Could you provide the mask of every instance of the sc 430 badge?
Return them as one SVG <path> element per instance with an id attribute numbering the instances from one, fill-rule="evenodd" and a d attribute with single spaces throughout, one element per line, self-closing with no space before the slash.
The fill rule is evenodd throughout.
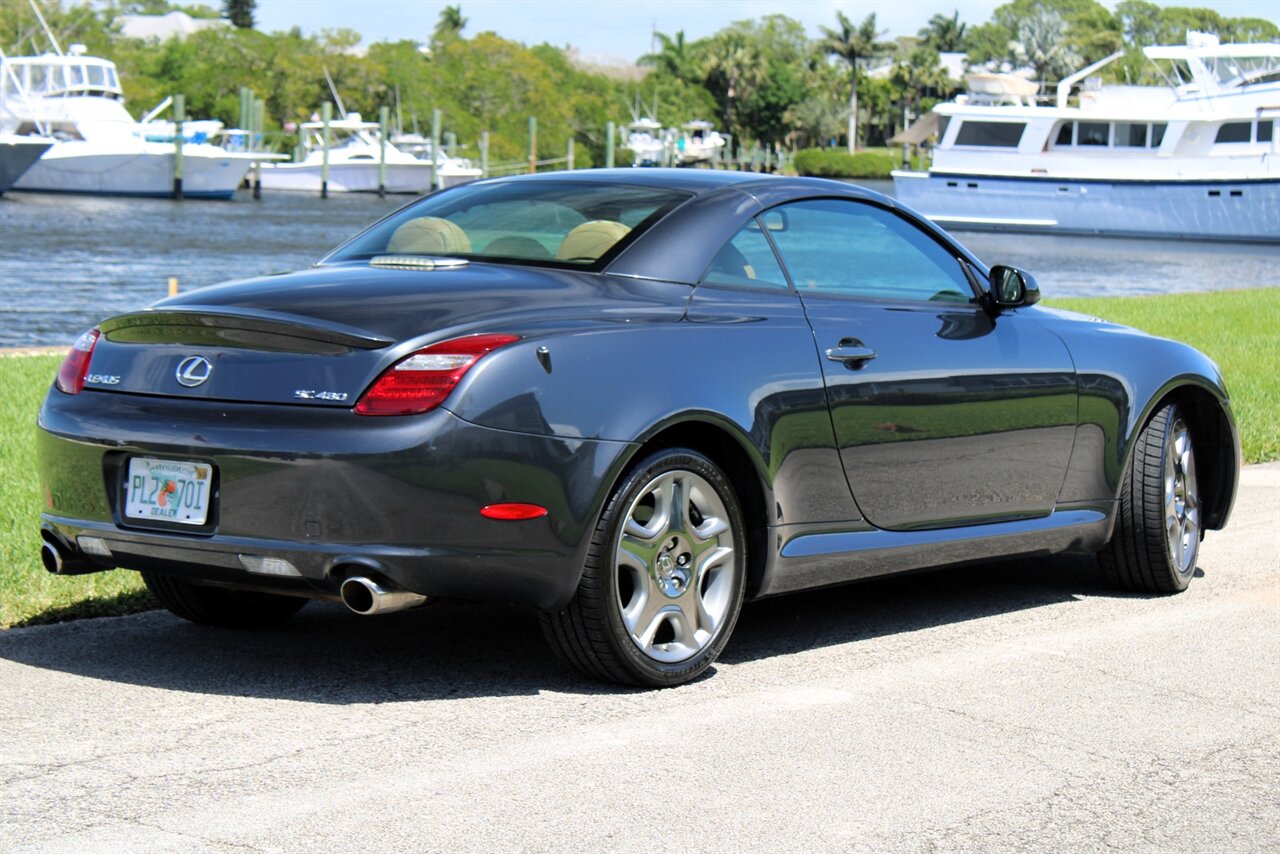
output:
<path id="1" fill-rule="evenodd" d="M 346 401 L 350 397 L 348 393 L 328 391 L 299 389 L 294 391 L 294 397 L 299 399 L 310 400 L 316 400 L 338 402 Z"/>

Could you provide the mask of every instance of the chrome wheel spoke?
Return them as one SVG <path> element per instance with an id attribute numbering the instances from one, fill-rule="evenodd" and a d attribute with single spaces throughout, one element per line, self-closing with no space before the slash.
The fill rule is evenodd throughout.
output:
<path id="1" fill-rule="evenodd" d="M 1178 572 L 1185 573 L 1192 569 L 1199 535 L 1199 501 L 1196 483 L 1193 449 L 1188 429 L 1182 419 L 1177 419 L 1172 426 L 1165 454 L 1163 473 L 1165 529 L 1169 553 Z"/>
<path id="2" fill-rule="evenodd" d="M 615 547 L 615 571 L 618 579 L 617 598 L 623 625 L 638 649 L 657 662 L 674 663 L 692 658 L 713 641 L 733 606 L 733 592 L 739 568 L 734 547 L 734 534 L 724 502 L 709 481 L 691 471 L 678 470 L 661 473 L 642 489 L 630 506 Z"/>

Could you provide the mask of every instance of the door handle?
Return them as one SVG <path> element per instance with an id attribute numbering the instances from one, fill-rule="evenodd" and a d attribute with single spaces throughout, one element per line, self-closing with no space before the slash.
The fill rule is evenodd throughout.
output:
<path id="1" fill-rule="evenodd" d="M 845 338 L 841 340 L 837 346 L 826 350 L 826 358 L 832 361 L 842 362 L 851 368 L 857 368 L 867 361 L 874 359 L 877 355 L 875 351 L 867 347 L 858 339 Z"/>

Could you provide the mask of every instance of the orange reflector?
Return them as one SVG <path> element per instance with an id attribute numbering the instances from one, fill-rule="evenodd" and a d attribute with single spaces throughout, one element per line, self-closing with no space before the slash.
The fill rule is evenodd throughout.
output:
<path id="1" fill-rule="evenodd" d="M 548 509 L 537 505 L 525 503 L 501 503 L 484 506 L 480 511 L 481 515 L 490 519 L 512 521 L 535 519 L 548 515 Z"/>

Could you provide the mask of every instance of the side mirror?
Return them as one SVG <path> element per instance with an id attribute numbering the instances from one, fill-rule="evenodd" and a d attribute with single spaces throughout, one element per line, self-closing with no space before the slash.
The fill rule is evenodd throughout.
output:
<path id="1" fill-rule="evenodd" d="M 1010 308 L 1035 304 L 1040 300 L 1040 290 L 1034 277 L 1029 273 L 1014 267 L 999 265 L 991 268 L 989 276 L 991 299 L 998 308 Z"/>

